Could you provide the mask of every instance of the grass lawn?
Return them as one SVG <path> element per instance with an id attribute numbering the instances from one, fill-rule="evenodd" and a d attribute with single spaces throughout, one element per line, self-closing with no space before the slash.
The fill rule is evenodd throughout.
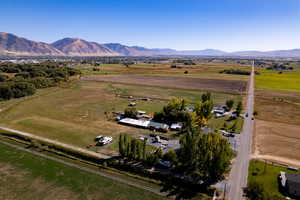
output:
<path id="1" fill-rule="evenodd" d="M 223 128 L 224 123 L 226 123 L 228 128 L 231 128 L 236 122 L 236 129 L 235 133 L 239 134 L 240 133 L 241 133 L 243 125 L 243 121 L 244 121 L 242 117 L 239 117 L 235 120 L 229 120 L 228 121 L 229 117 L 223 117 L 219 118 L 214 118 L 210 119 L 208 123 L 208 127 L 210 127 L 214 129 L 219 129 Z"/>
<path id="2" fill-rule="evenodd" d="M 268 164 L 266 164 L 263 162 L 255 160 L 251 160 L 249 168 L 249 171 L 248 182 L 255 181 L 262 184 L 265 188 L 267 192 L 271 194 L 283 196 L 279 191 L 278 188 L 278 183 L 277 178 L 281 170 L 282 171 L 289 173 L 295 173 L 295 171 L 288 170 L 287 168 L 283 167 L 275 166 Z"/>
<path id="3" fill-rule="evenodd" d="M 295 70 L 287 72 L 283 72 L 282 74 L 279 74 L 278 71 L 269 70 L 263 69 L 257 70 L 262 73 L 261 74 L 255 76 L 255 80 L 256 88 L 259 89 L 267 90 L 284 91 L 296 92 L 300 92 L 300 70 L 299 68 L 295 68 Z"/>
<path id="4" fill-rule="evenodd" d="M 81 69 L 84 75 L 99 74 L 97 75 L 118 74 L 149 74 L 153 75 L 174 76 L 180 76 L 198 78 L 222 79 L 229 80 L 238 80 L 247 81 L 249 78 L 249 76 L 241 75 L 221 74 L 219 72 L 225 69 L 238 69 L 250 71 L 250 68 L 247 66 L 234 65 L 234 64 L 230 65 L 218 64 L 204 64 L 190 65 L 176 64 L 177 66 L 181 66 L 181 68 L 171 68 L 172 63 L 149 64 L 143 63 L 137 63 L 139 64 L 130 65 L 128 68 L 123 65 L 119 64 L 104 64 L 99 67 L 101 71 L 93 71 L 94 66 L 80 66 L 77 68 Z M 190 73 L 186 74 L 183 72 L 187 71 Z"/>
<path id="5" fill-rule="evenodd" d="M 37 157 L 31 154 L 14 149 L 0 144 L 0 174 L 1 178 L 0 189 L 0 199 L 21 199 L 25 200 L 38 199 L 146 199 L 163 199 L 163 198 L 149 192 L 131 187 L 127 185 L 121 184 L 102 177 L 97 176 L 53 161 Z"/>
<path id="6" fill-rule="evenodd" d="M 80 81 L 76 81 L 68 86 L 59 88 L 49 88 L 38 91 L 36 95 L 20 99 L 14 99 L 10 101 L 0 102 L 0 108 L 8 108 L 0 113 L 1 125 L 31 133 L 62 142 L 83 147 L 93 143 L 94 137 L 98 135 L 108 135 L 114 137 L 114 142 L 108 146 L 92 148 L 92 150 L 99 151 L 105 154 L 114 155 L 118 147 L 117 140 L 120 133 L 127 133 L 134 136 L 149 134 L 149 130 L 135 128 L 121 125 L 112 120 L 107 120 L 106 116 L 103 112 L 118 111 L 123 111 L 132 100 L 117 97 L 116 94 L 130 95 L 141 97 L 158 98 L 158 100 L 150 101 L 138 101 L 137 109 L 146 111 L 151 114 L 162 109 L 169 99 L 173 97 L 184 97 L 191 101 L 199 101 L 203 92 L 194 90 L 172 89 L 132 85 L 104 83 L 105 82 Z M 224 104 L 227 99 L 233 99 L 237 102 L 243 98 L 237 95 L 222 93 L 211 93 L 216 104 Z M 223 122 L 213 122 L 219 126 Z"/>

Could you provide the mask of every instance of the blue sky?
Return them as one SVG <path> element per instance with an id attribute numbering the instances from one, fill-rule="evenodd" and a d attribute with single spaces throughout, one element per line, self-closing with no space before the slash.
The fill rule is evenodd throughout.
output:
<path id="1" fill-rule="evenodd" d="M 112 42 L 117 42 L 129 45 L 136 45 L 154 48 L 174 48 L 180 50 L 191 50 L 213 48 L 229 51 L 248 50 L 270 50 L 300 48 L 300 0 L 0 0 L 0 32 L 9 32 L 35 41 L 51 42 L 66 37 L 76 37 L 101 43 Z"/>

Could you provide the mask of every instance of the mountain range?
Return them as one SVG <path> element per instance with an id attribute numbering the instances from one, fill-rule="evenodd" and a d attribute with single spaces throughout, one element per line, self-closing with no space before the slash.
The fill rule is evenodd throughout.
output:
<path id="1" fill-rule="evenodd" d="M 22 55 L 27 56 L 94 56 L 154 56 L 165 55 L 206 56 L 225 56 L 232 57 L 236 56 L 241 57 L 300 57 L 300 49 L 299 49 L 268 51 L 249 51 L 227 52 L 215 49 L 193 50 L 180 51 L 172 49 L 148 48 L 137 46 L 128 46 L 118 43 L 111 43 L 101 44 L 94 42 L 90 42 L 77 38 L 65 38 L 50 44 L 46 43 L 33 41 L 8 33 L 0 32 L 0 55 L 7 55 L 18 56 Z"/>

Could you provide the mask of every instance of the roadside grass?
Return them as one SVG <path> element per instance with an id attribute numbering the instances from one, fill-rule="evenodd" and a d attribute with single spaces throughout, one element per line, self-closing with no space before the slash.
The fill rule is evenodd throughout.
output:
<path id="1" fill-rule="evenodd" d="M 164 198 L 143 190 L 138 189 L 127 185 L 118 183 L 105 178 L 94 175 L 53 161 L 38 157 L 26 152 L 22 152 L 13 148 L 0 144 L 0 165 L 1 183 L 0 196 L 9 197 L 16 199 L 47 199 L 51 198 L 64 199 L 164 199 Z"/>
<path id="2" fill-rule="evenodd" d="M 249 78 L 249 76 L 241 75 L 221 74 L 219 72 L 225 69 L 238 69 L 250 71 L 250 67 L 246 66 L 242 66 L 235 64 L 230 65 L 218 64 L 217 63 L 213 64 L 205 64 L 189 65 L 175 64 L 181 68 L 171 68 L 172 63 L 149 64 L 143 63 L 137 63 L 139 64 L 134 64 L 127 67 L 121 64 L 103 64 L 99 67 L 100 71 L 93 71 L 94 66 L 80 66 L 76 67 L 82 71 L 83 75 L 89 75 L 94 74 L 98 75 L 119 74 L 147 74 L 151 75 L 174 76 L 181 76 L 195 78 L 203 78 L 231 80 L 238 80 L 247 81 Z M 183 73 L 188 70 L 188 74 Z"/>
<path id="3" fill-rule="evenodd" d="M 269 194 L 278 195 L 284 197 L 279 191 L 279 184 L 277 180 L 278 174 L 279 176 L 280 171 L 283 171 L 289 173 L 295 173 L 295 171 L 289 170 L 288 169 L 284 167 L 274 166 L 261 161 L 255 160 L 251 160 L 250 163 L 249 168 L 248 183 L 251 182 L 255 181 L 261 184 L 262 184 L 265 189 Z"/>
<path id="4" fill-rule="evenodd" d="M 291 71 L 284 72 L 281 74 L 277 71 L 262 69 L 257 70 L 262 74 L 255 76 L 255 80 L 256 88 L 259 89 L 268 90 L 281 91 L 300 92 L 300 69 L 296 68 L 295 70 Z"/>
<path id="5" fill-rule="evenodd" d="M 1 108 L 8 108 L 0 112 L 0 125 L 6 126 L 15 129 L 20 130 L 65 143 L 82 147 L 85 147 L 90 144 L 95 144 L 94 139 L 96 135 L 103 135 L 112 136 L 114 140 L 112 144 L 102 147 L 94 147 L 90 149 L 109 155 L 115 155 L 118 148 L 118 138 L 120 133 L 126 133 L 136 137 L 150 133 L 149 130 L 120 125 L 109 116 L 108 117 L 103 113 L 114 111 L 123 111 L 132 100 L 118 97 L 117 98 L 116 94 L 137 96 L 138 97 L 159 98 L 152 101 L 138 101 L 137 109 L 146 111 L 150 114 L 161 110 L 164 105 L 173 97 L 184 97 L 193 102 L 199 101 L 203 92 L 194 90 L 170 89 L 154 87 L 119 84 L 114 84 L 101 82 L 83 81 L 76 81 L 66 87 L 56 88 L 49 88 L 40 90 L 33 96 L 0 103 Z M 223 93 L 211 93 L 216 104 L 224 104 L 227 99 L 234 99 L 236 103 L 243 98 L 239 95 Z M 222 123 L 219 119 L 217 122 L 212 122 L 213 126 L 218 126 Z"/>

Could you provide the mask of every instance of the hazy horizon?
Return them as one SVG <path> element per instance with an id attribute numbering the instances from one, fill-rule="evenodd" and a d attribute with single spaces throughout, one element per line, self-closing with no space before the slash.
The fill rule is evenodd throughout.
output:
<path id="1" fill-rule="evenodd" d="M 185 1 L 177 0 L 152 1 L 134 0 L 129 2 L 124 0 L 112 1 L 103 1 L 87 0 L 83 2 L 78 0 L 71 0 L 62 2 L 46 0 L 41 4 L 36 0 L 29 0 L 25 2 L 20 0 L 2 0 L 0 10 L 1 23 L 0 31 L 14 34 L 31 40 L 50 43 L 66 37 L 79 38 L 100 43 L 119 43 L 131 46 L 141 46 L 149 48 L 169 48 L 179 50 L 217 49 L 229 52 L 236 51 L 263 51 L 293 49 L 300 48 L 300 25 L 298 21 L 300 17 L 300 0 L 279 0 L 275 2 L 271 0 L 247 0 L 243 1 L 233 0 L 217 0 L 205 1 L 189 0 Z"/>

